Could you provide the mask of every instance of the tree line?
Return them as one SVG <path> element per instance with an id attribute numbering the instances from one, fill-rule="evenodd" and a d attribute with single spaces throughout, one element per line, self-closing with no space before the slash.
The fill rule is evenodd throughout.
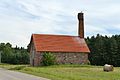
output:
<path id="1" fill-rule="evenodd" d="M 0 43 L 0 50 L 1 56 L 0 54 L 1 58 L 1 62 L 3 63 L 16 64 L 28 64 L 29 62 L 29 52 L 28 54 L 27 49 L 25 49 L 22 47 L 17 47 L 17 45 L 14 49 L 10 43 Z"/>
<path id="2" fill-rule="evenodd" d="M 91 65 L 99 65 L 110 64 L 116 66 L 120 66 L 120 35 L 114 35 L 110 37 L 106 36 L 103 36 L 99 34 L 97 34 L 97 36 L 88 37 L 87 36 L 86 41 L 89 47 L 91 52 L 89 54 L 89 58 Z M 3 63 L 18 64 L 28 64 L 29 62 L 29 52 L 28 54 L 27 49 L 25 49 L 22 47 L 17 47 L 17 45 L 14 49 L 10 43 L 0 43 L 0 48 L 1 58 L 1 62 Z"/>
<path id="3" fill-rule="evenodd" d="M 94 65 L 99 65 L 110 64 L 116 66 L 120 66 L 120 35 L 114 35 L 110 37 L 106 36 L 104 36 L 97 34 L 97 36 L 88 37 L 87 36 L 86 41 L 89 47 L 91 52 L 89 54 L 89 59 L 91 64 Z"/>

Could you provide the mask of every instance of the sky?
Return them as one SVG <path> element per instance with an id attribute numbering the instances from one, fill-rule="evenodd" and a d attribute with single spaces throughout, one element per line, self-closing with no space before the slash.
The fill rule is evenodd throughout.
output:
<path id="1" fill-rule="evenodd" d="M 82 11 L 84 13 L 85 27 L 85 37 L 94 35 L 98 34 L 112 36 L 110 35 L 120 34 L 120 0 L 0 0 L 0 43 L 4 42 L 4 43 L 8 42 L 10 43 L 14 46 L 24 47 L 26 48 L 30 41 L 31 35 L 34 34 L 51 34 L 64 35 L 68 35 L 77 36 L 78 30 L 78 25 L 77 14 Z"/>

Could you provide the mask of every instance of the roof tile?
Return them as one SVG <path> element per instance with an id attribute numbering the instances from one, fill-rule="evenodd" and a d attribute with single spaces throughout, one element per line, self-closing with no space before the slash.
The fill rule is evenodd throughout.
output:
<path id="1" fill-rule="evenodd" d="M 33 34 L 32 37 L 36 51 L 45 52 L 45 51 L 48 52 L 46 51 L 53 52 L 90 52 L 88 47 L 84 39 L 77 36 L 72 36 L 58 35 L 54 35 L 40 34 Z"/>

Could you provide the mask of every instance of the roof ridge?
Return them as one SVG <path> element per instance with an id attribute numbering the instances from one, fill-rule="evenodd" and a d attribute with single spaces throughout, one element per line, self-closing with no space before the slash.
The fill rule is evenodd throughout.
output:
<path id="1" fill-rule="evenodd" d="M 57 36 L 70 37 L 80 37 L 78 36 L 69 35 L 65 35 L 57 34 L 59 35 L 53 34 L 31 34 L 34 35 L 39 35 L 52 36 Z"/>

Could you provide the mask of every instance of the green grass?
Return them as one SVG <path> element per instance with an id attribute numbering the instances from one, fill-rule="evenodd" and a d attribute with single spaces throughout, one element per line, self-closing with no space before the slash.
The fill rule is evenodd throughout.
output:
<path id="1" fill-rule="evenodd" d="M 32 67 L 24 65 L 15 65 L 1 64 L 0 67 L 5 67 L 3 68 L 15 70 L 26 73 L 31 74 L 42 77 L 48 78 L 54 80 L 120 80 L 120 69 L 119 67 L 115 67 L 113 72 L 104 72 L 102 67 L 101 66 L 97 66 L 83 65 L 58 65 L 46 67 Z"/>

